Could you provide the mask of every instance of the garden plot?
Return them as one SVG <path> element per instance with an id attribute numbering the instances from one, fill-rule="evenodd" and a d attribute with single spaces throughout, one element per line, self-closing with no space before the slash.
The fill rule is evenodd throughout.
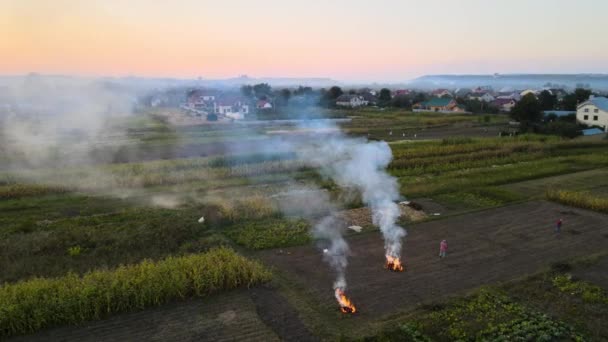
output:
<path id="1" fill-rule="evenodd" d="M 422 223 L 410 227 L 404 249 L 405 273 L 392 273 L 384 269 L 384 247 L 381 235 L 374 233 L 358 236 L 350 240 L 351 253 L 347 273 L 348 288 L 349 294 L 358 306 L 359 312 L 355 319 L 372 319 L 410 309 L 419 304 L 441 301 L 446 297 L 463 294 L 482 285 L 505 281 L 536 272 L 555 262 L 603 251 L 608 243 L 608 216 L 592 212 L 541 201 L 520 204 Z M 307 288 L 321 305 L 329 309 L 336 305 L 332 289 L 333 275 L 323 261 L 321 253 L 312 246 L 285 249 L 289 253 L 262 252 L 261 257 L 267 263 L 281 270 L 300 287 Z M 449 243 L 448 257 L 442 261 L 437 257 L 439 241 L 445 238 Z M 553 222 L 560 216 L 565 222 L 561 236 L 553 234 Z"/>

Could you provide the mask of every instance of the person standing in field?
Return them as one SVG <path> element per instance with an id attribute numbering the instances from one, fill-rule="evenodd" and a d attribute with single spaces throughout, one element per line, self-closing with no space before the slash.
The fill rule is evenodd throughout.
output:
<path id="1" fill-rule="evenodd" d="M 440 242 L 440 249 L 439 256 L 440 258 L 444 258 L 446 255 L 446 254 L 448 247 L 447 241 L 445 239 Z"/>
<path id="2" fill-rule="evenodd" d="M 562 224 L 563 222 L 561 218 L 557 220 L 555 227 L 555 233 L 560 233 L 561 231 Z"/>

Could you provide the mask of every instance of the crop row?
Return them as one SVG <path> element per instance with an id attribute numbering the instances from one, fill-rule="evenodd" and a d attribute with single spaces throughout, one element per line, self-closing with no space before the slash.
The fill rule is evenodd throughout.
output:
<path id="1" fill-rule="evenodd" d="M 568 205 L 580 208 L 592 210 L 605 213 L 608 213 L 608 198 L 599 197 L 587 192 L 560 190 L 550 190 L 546 192 L 546 199 L 567 205 Z"/>
<path id="2" fill-rule="evenodd" d="M 179 257 L 170 257 L 159 262 L 145 261 L 135 265 L 121 266 L 112 270 L 99 270 L 88 273 L 81 277 L 71 274 L 58 278 L 37 278 L 17 283 L 0 286 L 0 337 L 26 333 L 59 324 L 76 324 L 83 321 L 102 318 L 114 313 L 141 309 L 193 296 L 204 296 L 218 291 L 251 285 L 269 280 L 271 276 L 270 272 L 257 262 L 249 260 L 226 248 L 217 248 L 206 253 Z"/>

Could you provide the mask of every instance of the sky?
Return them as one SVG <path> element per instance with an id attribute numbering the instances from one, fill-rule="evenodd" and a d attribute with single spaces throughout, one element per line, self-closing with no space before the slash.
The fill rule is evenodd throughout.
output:
<path id="1" fill-rule="evenodd" d="M 427 74 L 548 73 L 608 73 L 608 1 L 604 0 L 341 0 L 220 0 L 0 0 L 0 74 L 11 75 L 33 72 L 90 76 L 133 76 L 191 78 L 200 77 L 208 79 L 233 77 L 244 74 L 254 77 L 328 77 L 343 81 L 399 82 Z"/>

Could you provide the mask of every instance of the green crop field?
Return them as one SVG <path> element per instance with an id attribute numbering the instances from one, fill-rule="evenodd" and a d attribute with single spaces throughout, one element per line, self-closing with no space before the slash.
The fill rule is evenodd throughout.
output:
<path id="1" fill-rule="evenodd" d="M 605 313 L 608 307 L 604 285 L 546 269 L 535 275 L 514 273 L 515 282 L 483 288 L 459 286 L 453 298 L 374 316 L 361 309 L 360 316 L 348 317 L 336 312 L 328 281 L 329 300 L 306 286 L 268 260 L 298 256 L 321 273 L 326 269 L 318 252 L 321 245 L 310 232 L 316 217 L 328 208 L 316 208 L 311 201 L 298 204 L 302 209 L 319 211 L 303 216 L 282 213 L 282 194 L 291 190 L 313 188 L 332 199 L 341 212 L 355 220 L 363 205 L 357 193 L 336 184 L 294 151 L 274 141 L 277 130 L 289 137 L 296 125 L 277 123 L 252 127 L 236 125 L 173 127 L 152 117 L 141 116 L 116 123 L 129 129 L 114 158 L 97 163 L 79 163 L 0 170 L 0 338 L 58 327 L 71 329 L 85 321 L 105 319 L 191 298 L 230 294 L 231 288 L 267 286 L 274 297 L 251 296 L 260 319 L 281 337 L 283 332 L 272 324 L 274 307 L 285 317 L 291 317 L 286 326 L 300 334 L 302 329 L 323 340 L 411 341 L 484 340 L 601 340 L 607 336 L 596 315 L 584 323 L 563 306 L 577 302 L 584 313 Z M 563 212 L 606 214 L 606 190 L 608 186 L 608 140 L 565 139 L 544 135 L 510 135 L 505 115 L 449 115 L 433 113 L 412 113 L 400 110 L 367 109 L 354 111 L 336 110 L 326 114 L 333 117 L 350 117 L 351 121 L 338 123 L 347 136 L 389 141 L 393 156 L 387 172 L 397 179 L 401 196 L 422 205 L 422 223 L 445 222 L 465 214 L 481 218 L 507 206 L 545 200 Z M 348 231 L 352 241 L 371 239 L 383 245 L 367 216 L 362 234 Z M 415 223 L 409 233 L 414 241 L 420 223 Z M 308 260 L 301 247 L 318 254 Z M 263 151 L 251 147 L 255 144 L 269 144 Z M 0 156 L 1 160 L 15 160 L 16 156 Z M 370 289 L 391 285 L 374 283 Z M 541 283 L 546 293 L 534 288 Z"/>

